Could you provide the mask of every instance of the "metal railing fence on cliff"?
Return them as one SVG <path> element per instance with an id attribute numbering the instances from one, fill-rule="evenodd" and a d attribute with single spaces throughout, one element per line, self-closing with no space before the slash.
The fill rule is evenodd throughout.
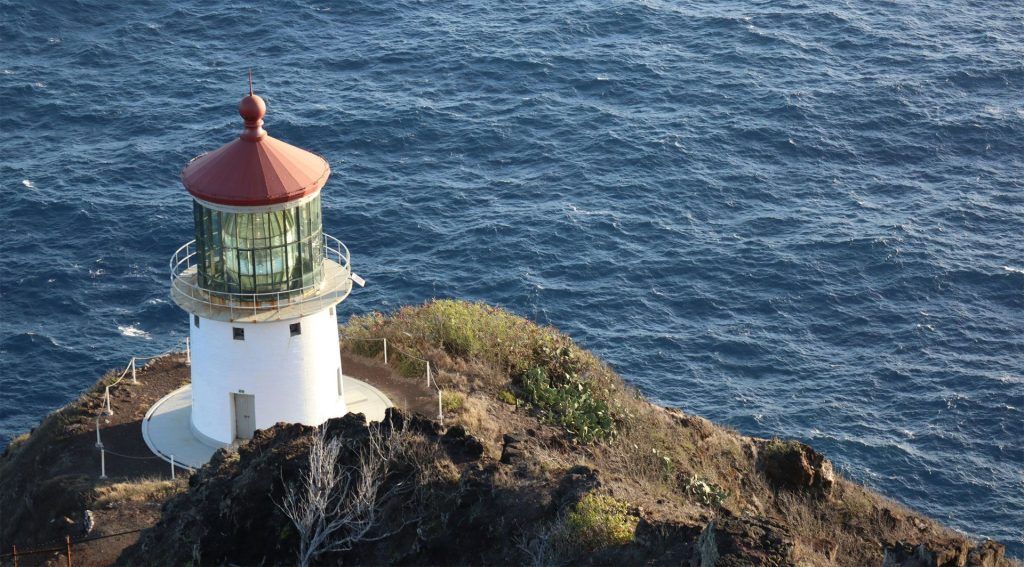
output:
<path id="1" fill-rule="evenodd" d="M 190 338 L 186 337 L 176 344 L 176 348 L 159 354 L 140 356 L 133 356 L 118 377 L 113 382 L 104 385 L 102 411 L 95 416 L 96 432 L 96 442 L 95 447 L 100 451 L 100 479 L 106 479 L 106 456 L 109 454 L 115 457 L 138 460 L 164 460 L 160 457 L 155 455 L 147 456 L 137 456 L 127 455 L 110 450 L 104 445 L 101 435 L 100 415 L 113 416 L 113 410 L 110 395 L 111 389 L 120 385 L 130 373 L 131 377 L 131 384 L 138 384 L 137 378 L 139 361 L 149 361 L 182 352 L 179 347 L 184 346 L 184 352 L 186 359 L 186 364 L 191 365 L 191 357 Z M 182 468 L 194 473 L 192 468 L 180 463 L 176 463 L 173 455 L 170 455 L 170 478 L 174 481 L 176 468 Z"/>
<path id="2" fill-rule="evenodd" d="M 427 388 L 433 387 L 436 391 L 437 395 L 438 411 L 437 419 L 443 423 L 444 416 L 443 409 L 442 391 L 432 371 L 432 365 L 429 360 L 410 354 L 406 351 L 392 345 L 390 349 L 395 352 L 406 358 L 423 363 L 425 367 L 425 376 Z M 343 340 L 364 341 L 383 341 L 383 362 L 387 365 L 389 362 L 389 345 L 387 337 L 372 337 L 366 338 L 341 335 Z"/>

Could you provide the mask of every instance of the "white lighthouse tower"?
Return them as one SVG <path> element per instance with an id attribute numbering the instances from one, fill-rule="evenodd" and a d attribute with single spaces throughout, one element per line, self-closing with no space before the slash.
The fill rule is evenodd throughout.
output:
<path id="1" fill-rule="evenodd" d="M 246 126 L 239 137 L 218 149 L 194 158 L 183 170 L 180 178 L 193 199 L 195 240 L 180 248 L 171 260 L 171 295 L 176 304 L 189 313 L 191 349 L 191 434 L 211 446 L 224 446 L 253 436 L 253 432 L 281 421 L 316 425 L 347 412 L 335 309 L 350 293 L 353 279 L 347 247 L 322 231 L 320 193 L 331 171 L 324 158 L 269 136 L 262 127 L 267 105 L 253 93 L 250 81 L 250 94 L 241 100 L 238 110 Z"/>

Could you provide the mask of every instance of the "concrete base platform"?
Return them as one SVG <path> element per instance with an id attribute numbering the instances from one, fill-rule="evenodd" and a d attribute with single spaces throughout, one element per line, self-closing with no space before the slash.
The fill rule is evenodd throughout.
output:
<path id="1" fill-rule="evenodd" d="M 172 392 L 155 403 L 148 411 L 142 422 L 142 434 L 147 445 L 154 454 L 170 462 L 172 454 L 174 462 L 185 468 L 199 468 L 208 462 L 218 447 L 204 443 L 193 434 L 191 426 L 191 385 L 187 385 Z M 383 419 L 385 410 L 393 405 L 386 395 L 371 385 L 344 375 L 343 382 L 347 408 L 350 413 L 363 413 L 368 421 L 379 421 Z"/>

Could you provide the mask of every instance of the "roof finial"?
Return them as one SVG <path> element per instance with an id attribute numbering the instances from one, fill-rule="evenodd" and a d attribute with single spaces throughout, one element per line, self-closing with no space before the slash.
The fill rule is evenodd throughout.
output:
<path id="1" fill-rule="evenodd" d="M 245 122 L 245 128 L 240 137 L 245 140 L 253 141 L 257 141 L 263 138 L 266 134 L 262 127 L 263 121 L 262 119 L 266 112 L 266 105 L 262 98 L 254 94 L 253 89 L 252 74 L 252 70 L 250 67 L 248 76 L 249 84 L 249 95 L 244 97 L 239 104 L 238 110 Z"/>

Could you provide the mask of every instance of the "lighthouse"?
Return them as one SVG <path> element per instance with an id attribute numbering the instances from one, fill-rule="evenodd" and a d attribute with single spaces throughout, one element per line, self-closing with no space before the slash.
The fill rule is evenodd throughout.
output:
<path id="1" fill-rule="evenodd" d="M 189 161 L 180 177 L 192 200 L 195 239 L 178 249 L 170 261 L 171 299 L 188 314 L 191 351 L 191 411 L 188 425 L 194 437 L 210 446 L 225 446 L 253 437 L 254 431 L 282 422 L 316 425 L 347 412 L 340 354 L 336 307 L 349 295 L 354 281 L 362 282 L 351 270 L 349 251 L 342 242 L 322 231 L 321 192 L 331 172 L 326 159 L 272 137 L 262 127 L 267 108 L 263 99 L 252 92 L 251 78 L 248 93 L 237 106 L 245 125 L 237 139 Z"/>

